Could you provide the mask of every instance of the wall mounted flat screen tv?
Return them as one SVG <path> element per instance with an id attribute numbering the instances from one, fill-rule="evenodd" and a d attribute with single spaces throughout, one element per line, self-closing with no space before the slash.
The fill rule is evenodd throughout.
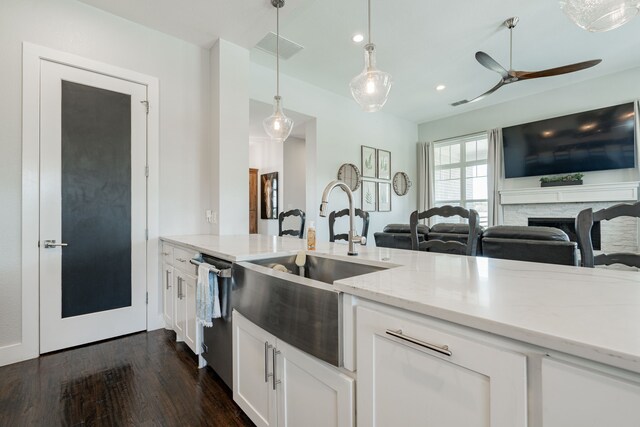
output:
<path id="1" fill-rule="evenodd" d="M 634 103 L 629 103 L 515 126 L 503 128 L 503 140 L 505 171 L 505 177 L 510 178 L 632 168 L 636 166 L 635 153 L 635 124 Z"/>

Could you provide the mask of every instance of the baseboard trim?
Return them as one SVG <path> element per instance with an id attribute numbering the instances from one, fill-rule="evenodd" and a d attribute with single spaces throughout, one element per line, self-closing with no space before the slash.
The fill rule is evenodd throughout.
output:
<path id="1" fill-rule="evenodd" d="M 29 353 L 26 347 L 23 343 L 16 343 L 1 347 L 0 348 L 0 366 L 3 366 L 27 360 L 36 358 L 40 355 L 34 354 Z"/>

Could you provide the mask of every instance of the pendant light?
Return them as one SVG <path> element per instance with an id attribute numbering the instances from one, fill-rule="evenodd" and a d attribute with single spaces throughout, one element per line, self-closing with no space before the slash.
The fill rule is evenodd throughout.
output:
<path id="1" fill-rule="evenodd" d="M 284 0 L 271 0 L 271 4 L 276 8 L 277 23 L 276 42 L 276 94 L 274 97 L 274 103 L 273 114 L 263 121 L 263 126 L 266 132 L 273 141 L 284 142 L 289 136 L 292 130 L 294 122 L 283 113 L 281 99 L 279 92 L 279 9 L 284 6 Z"/>
<path id="2" fill-rule="evenodd" d="M 392 83 L 391 75 L 385 72 L 376 69 L 375 50 L 375 46 L 371 41 L 371 0 L 368 0 L 368 42 L 364 47 L 364 51 L 365 66 L 363 71 L 351 80 L 350 85 L 351 92 L 353 97 L 365 112 L 374 112 L 378 111 L 383 107 L 387 100 Z"/>
<path id="3" fill-rule="evenodd" d="M 584 29 L 591 32 L 603 32 L 611 30 L 623 25 L 637 15 L 640 9 L 640 0 L 560 0 L 560 6 L 563 11 L 575 24 Z"/>

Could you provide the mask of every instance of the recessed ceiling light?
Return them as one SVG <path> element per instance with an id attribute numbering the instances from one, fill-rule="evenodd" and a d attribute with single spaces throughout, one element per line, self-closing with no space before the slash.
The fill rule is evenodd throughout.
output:
<path id="1" fill-rule="evenodd" d="M 359 43 L 363 41 L 364 39 L 364 38 L 363 34 L 358 34 L 360 33 L 356 34 L 352 37 L 352 41 L 356 43 Z"/>
<path id="2" fill-rule="evenodd" d="M 437 86 L 436 85 L 436 90 L 439 91 L 441 91 L 445 89 L 446 87 L 445 85 L 441 84 Z"/>

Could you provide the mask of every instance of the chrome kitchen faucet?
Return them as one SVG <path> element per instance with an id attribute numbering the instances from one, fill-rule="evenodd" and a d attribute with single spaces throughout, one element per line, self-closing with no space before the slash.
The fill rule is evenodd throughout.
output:
<path id="1" fill-rule="evenodd" d="M 355 227 L 355 210 L 353 198 L 353 194 L 349 186 L 341 181 L 335 180 L 330 182 L 324 190 L 320 207 L 320 217 L 327 217 L 327 210 L 328 198 L 330 194 L 335 187 L 340 187 L 347 193 L 349 204 L 349 223 L 348 254 L 353 256 L 358 255 L 358 252 L 355 245 L 357 243 L 362 245 L 366 244 L 366 237 L 358 236 Z"/>

